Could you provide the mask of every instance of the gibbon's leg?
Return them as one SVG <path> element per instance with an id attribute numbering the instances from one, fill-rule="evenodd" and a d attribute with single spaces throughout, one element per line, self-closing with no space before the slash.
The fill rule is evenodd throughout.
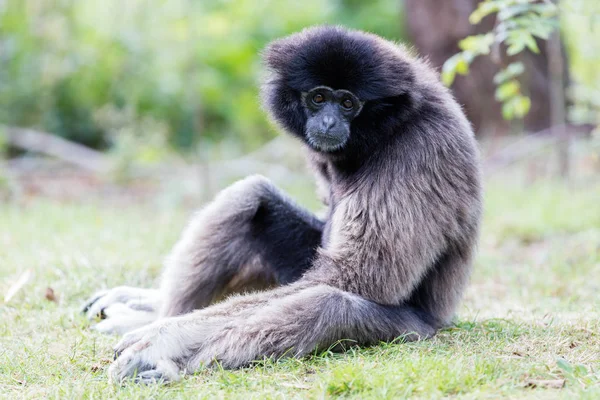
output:
<path id="1" fill-rule="evenodd" d="M 244 312 L 238 309 L 231 313 L 227 313 L 227 308 L 235 309 L 233 302 L 247 296 L 242 296 L 187 315 L 164 319 L 127 334 L 115 348 L 118 358 L 109 369 L 109 375 L 112 381 L 120 381 L 128 377 L 147 383 L 160 380 L 171 381 L 179 379 L 182 373 L 192 373 L 201 367 L 217 362 L 225 368 L 238 368 L 265 357 L 298 356 L 305 355 L 316 349 L 325 349 L 336 344 L 339 339 L 348 339 L 350 344 L 370 344 L 391 340 L 403 335 L 405 340 L 414 340 L 431 336 L 436 332 L 426 314 L 407 306 L 384 306 L 328 285 L 308 285 L 302 280 L 289 286 L 254 295 Z M 220 307 L 220 313 L 211 312 L 212 307 Z M 261 296 L 267 296 L 270 301 L 262 301 Z"/>
<path id="2" fill-rule="evenodd" d="M 215 200 L 193 218 L 167 260 L 160 292 L 161 307 L 158 316 L 172 316 L 182 314 L 204 307 L 230 293 L 246 291 L 278 284 L 286 284 L 297 280 L 309 266 L 321 241 L 323 223 L 307 212 L 296 206 L 264 177 L 251 176 L 234 184 L 220 193 Z M 103 309 L 93 306 L 89 309 L 97 314 Z M 96 326 L 103 329 L 102 324 L 110 325 L 107 319 Z M 110 310 L 106 309 L 105 314 L 110 318 Z"/>
<path id="3" fill-rule="evenodd" d="M 160 312 L 161 316 L 175 316 L 205 307 L 225 294 L 290 283 L 300 278 L 304 271 L 309 268 L 321 241 L 323 223 L 314 216 L 298 207 L 263 176 L 251 176 L 234 184 L 220 193 L 214 201 L 194 218 L 175 247 L 168 261 L 161 287 L 164 302 Z"/>

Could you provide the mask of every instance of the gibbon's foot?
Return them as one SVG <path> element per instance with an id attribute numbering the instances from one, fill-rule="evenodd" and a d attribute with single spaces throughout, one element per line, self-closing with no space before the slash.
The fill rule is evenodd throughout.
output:
<path id="1" fill-rule="evenodd" d="M 270 334 L 276 331 L 275 327 L 265 330 L 246 322 L 254 318 L 234 318 L 218 316 L 201 316 L 201 314 L 189 314 L 185 316 L 162 319 L 147 326 L 128 333 L 122 339 L 114 348 L 116 359 L 108 370 L 110 382 L 119 383 L 129 378 L 139 383 L 166 382 L 178 381 L 185 375 L 196 371 L 203 366 L 211 368 L 216 362 L 225 368 L 238 368 L 249 364 L 253 361 L 267 355 L 266 350 L 270 343 L 257 343 L 260 337 L 264 337 L 266 342 L 270 342 Z"/>
<path id="2" fill-rule="evenodd" d="M 122 286 L 107 290 L 102 290 L 93 295 L 85 304 L 81 311 L 86 314 L 88 319 L 92 320 L 98 317 L 102 318 L 101 322 L 94 326 L 95 330 L 105 333 L 118 334 L 122 334 L 148 324 L 156 320 L 158 316 L 158 309 L 160 301 L 159 291 L 155 289 L 147 289 Z"/>
<path id="3" fill-rule="evenodd" d="M 265 356 L 281 356 L 291 347 L 296 347 L 294 355 L 301 355 L 300 350 L 311 351 L 315 346 L 313 335 L 297 331 L 299 322 L 297 317 L 304 303 L 309 302 L 314 293 L 321 293 L 322 288 L 308 288 L 303 291 L 301 286 L 288 286 L 269 292 L 232 298 L 220 304 L 182 316 L 161 319 L 149 325 L 128 333 L 122 339 L 114 348 L 117 358 L 110 367 L 108 373 L 111 381 L 117 383 L 130 378 L 143 383 L 158 381 L 168 382 L 178 380 L 185 374 L 193 373 L 203 366 L 208 367 L 217 362 L 224 368 L 239 368 Z M 308 319 L 314 319 L 315 315 L 311 314 Z M 313 306 L 311 310 L 320 309 Z"/>
<path id="4" fill-rule="evenodd" d="M 202 316 L 201 312 L 180 317 L 166 318 L 126 334 L 114 348 L 117 358 L 110 367 L 108 371 L 110 382 L 119 383 L 129 378 L 140 383 L 165 382 L 177 381 L 184 375 L 198 370 L 201 366 L 210 367 L 216 362 L 227 368 L 237 368 L 248 364 L 261 355 L 260 347 L 253 344 L 252 334 L 244 323 L 244 318 L 213 316 Z"/>
<path id="5" fill-rule="evenodd" d="M 160 299 L 159 291 L 155 289 L 138 288 L 126 286 L 121 286 L 111 289 L 98 291 L 92 296 L 88 300 L 82 308 L 82 312 L 90 319 L 94 319 L 98 316 L 104 318 L 103 313 L 105 309 L 114 304 L 123 304 L 134 310 L 153 312 L 157 311 Z"/>
<path id="6" fill-rule="evenodd" d="M 174 323 L 174 319 L 165 319 L 133 331 L 126 334 L 118 344 L 114 347 L 116 359 L 108 370 L 109 380 L 114 383 L 120 383 L 129 378 L 138 383 L 172 382 L 180 380 L 185 362 L 189 357 L 190 349 L 186 347 L 184 342 L 180 342 L 182 332 L 178 328 L 178 324 Z"/>
<path id="7" fill-rule="evenodd" d="M 265 357 L 279 358 L 286 356 L 301 357 L 319 348 L 324 349 L 345 338 L 357 344 L 372 344 L 381 341 L 389 341 L 401 336 L 408 340 L 417 340 L 433 336 L 436 330 L 423 318 L 424 314 L 406 306 L 383 306 L 355 295 L 326 285 L 304 286 L 299 284 L 284 287 L 258 295 L 249 296 L 241 310 L 238 298 L 229 300 L 219 305 L 182 316 L 162 319 L 149 325 L 126 334 L 114 348 L 117 357 L 108 370 L 110 381 L 119 383 L 128 378 L 143 383 L 158 381 L 168 382 L 178 380 L 185 374 L 194 373 L 202 367 L 210 367 L 217 363 L 223 368 L 230 369 L 240 368 Z"/>
<path id="8" fill-rule="evenodd" d="M 147 325 L 157 320 L 158 318 L 158 313 L 153 311 L 140 311 L 133 309 L 122 303 L 116 303 L 103 310 L 104 319 L 103 319 L 91 328 L 101 333 L 121 335 Z"/>

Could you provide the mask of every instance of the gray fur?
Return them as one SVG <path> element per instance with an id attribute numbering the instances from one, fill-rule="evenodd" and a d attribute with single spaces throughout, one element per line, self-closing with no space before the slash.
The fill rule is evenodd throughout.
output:
<path id="1" fill-rule="evenodd" d="M 481 190 L 477 148 L 470 127 L 458 105 L 426 64 L 409 56 L 403 49 L 375 36 L 332 28 L 315 28 L 274 43 L 265 55 L 273 74 L 264 89 L 266 107 L 286 130 L 294 130 L 283 120 L 291 105 L 270 101 L 277 93 L 276 82 L 284 81 L 287 52 L 330 36 L 352 38 L 373 44 L 374 51 L 384 57 L 387 75 L 398 66 L 406 81 L 388 87 L 410 95 L 413 112 L 402 124 L 402 132 L 377 148 L 377 157 L 361 158 L 356 174 L 350 174 L 338 157 L 308 148 L 309 160 L 317 174 L 329 211 L 324 227 L 314 216 L 299 208 L 264 177 L 251 176 L 222 191 L 213 202 L 194 217 L 168 259 L 159 295 L 160 306 L 138 310 L 138 321 L 158 320 L 126 334 L 116 348 L 119 356 L 108 371 L 115 382 L 135 375 L 140 382 L 178 379 L 216 361 L 226 368 L 237 368 L 264 357 L 301 356 L 344 340 L 363 345 L 402 337 L 407 340 L 432 337 L 438 329 L 451 321 L 468 280 L 481 218 Z M 310 268 L 290 284 L 257 293 L 235 295 L 214 304 L 229 292 L 245 292 L 248 288 L 269 287 L 277 283 L 277 263 L 254 240 L 258 214 L 282 209 L 292 214 L 288 221 L 280 221 L 281 228 L 321 234 Z M 108 306 L 132 300 L 121 289 L 120 296 L 109 291 L 93 297 L 87 308 L 91 317 L 106 307 L 107 321 L 118 317 L 110 314 Z M 372 135 L 387 128 L 374 120 Z M 360 118 L 370 118 L 367 101 Z M 113 332 L 121 332 L 129 328 L 116 323 Z"/>

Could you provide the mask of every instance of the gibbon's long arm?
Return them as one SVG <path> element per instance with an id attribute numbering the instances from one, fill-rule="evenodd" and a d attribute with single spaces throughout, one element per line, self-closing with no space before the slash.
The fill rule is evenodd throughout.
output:
<path id="1" fill-rule="evenodd" d="M 430 186 L 424 183 L 416 190 L 414 178 L 407 176 L 404 182 L 414 188 L 409 193 L 398 186 L 395 190 L 376 193 L 366 187 L 354 190 L 353 195 L 341 200 L 332 219 L 332 236 L 326 249 L 320 249 L 313 267 L 297 283 L 263 293 L 237 297 L 223 303 L 181 317 L 166 319 L 127 335 L 115 349 L 121 355 L 109 371 L 113 379 L 119 380 L 129 376 L 136 376 L 140 379 L 177 380 L 182 370 L 190 372 L 215 361 L 228 368 L 240 367 L 263 357 L 302 356 L 318 348 L 326 348 L 343 339 L 360 344 L 369 344 L 404 336 L 406 340 L 429 337 L 442 325 L 445 308 L 437 309 L 406 302 L 445 249 L 447 242 L 442 236 L 455 237 L 458 226 L 446 225 L 442 221 L 449 211 L 443 207 L 429 213 L 420 208 L 428 199 Z M 437 297 L 436 305 L 454 301 L 455 292 L 446 290 L 432 295 Z M 383 240 L 376 235 L 386 229 L 385 224 L 393 224 L 400 234 Z M 462 276 L 447 275 L 455 272 L 450 268 L 437 278 L 462 285 Z M 393 213 L 382 212 L 383 201 L 407 205 Z M 401 249 L 397 257 L 386 253 L 386 249 Z M 368 207 L 364 201 L 373 203 Z M 436 223 L 427 223 L 432 218 Z"/>
<path id="2" fill-rule="evenodd" d="M 160 316 L 174 316 L 187 313 L 206 306 L 225 294 L 231 293 L 231 288 L 242 291 L 289 283 L 298 279 L 309 267 L 321 240 L 323 223 L 311 214 L 297 206 L 268 180 L 261 176 L 255 175 L 241 180 L 220 193 L 215 200 L 195 217 L 184 232 L 168 259 L 161 289 L 164 300 Z"/>
<path id="3" fill-rule="evenodd" d="M 90 298 L 82 310 L 93 320 L 99 315 L 105 318 L 94 327 L 101 332 L 122 334 L 162 317 L 181 315 L 202 308 L 231 294 L 262 289 L 295 281 L 310 267 L 321 241 L 323 223 L 311 214 L 297 206 L 266 178 L 254 175 L 237 182 L 220 193 L 216 199 L 193 217 L 176 245 L 167 259 L 160 290 L 144 289 L 123 286 L 99 292 Z"/>
<path id="4" fill-rule="evenodd" d="M 215 362 L 226 368 L 234 368 L 246 365 L 263 357 L 300 356 L 305 355 L 318 348 L 326 348 L 345 338 L 352 344 L 371 344 L 383 340 L 391 340 L 403 335 L 409 340 L 431 336 L 435 330 L 421 313 L 407 306 L 383 306 L 327 285 L 305 286 L 301 282 L 266 293 L 250 296 L 254 299 L 239 310 L 236 303 L 245 296 L 217 305 L 219 312 L 213 313 L 211 307 L 183 316 L 166 319 L 127 334 L 115 348 L 119 357 L 109 370 L 110 379 L 117 381 L 130 377 L 149 382 L 161 380 L 168 381 L 179 379 L 182 371 L 190 373 L 205 365 L 210 365 Z"/>

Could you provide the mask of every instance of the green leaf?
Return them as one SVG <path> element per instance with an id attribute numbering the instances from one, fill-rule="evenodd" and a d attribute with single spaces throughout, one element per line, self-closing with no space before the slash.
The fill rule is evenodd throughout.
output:
<path id="1" fill-rule="evenodd" d="M 531 107 L 531 101 L 529 97 L 519 95 L 515 97 L 510 101 L 514 102 L 514 110 L 515 114 L 518 118 L 522 118 L 526 116 L 529 111 Z"/>
<path id="2" fill-rule="evenodd" d="M 451 86 L 455 78 L 456 74 L 454 71 L 442 71 L 441 78 L 442 81 L 444 85 L 448 87 Z"/>
<path id="3" fill-rule="evenodd" d="M 503 104 L 502 108 L 502 112 L 504 119 L 511 120 L 515 118 L 522 118 L 530 111 L 531 102 L 528 97 L 518 94 L 513 97 Z"/>
<path id="4" fill-rule="evenodd" d="M 488 33 L 486 34 L 469 36 L 464 39 L 460 41 L 458 45 L 461 50 L 465 51 L 469 51 L 476 54 L 490 54 L 490 48 L 494 41 L 494 33 Z"/>
<path id="5" fill-rule="evenodd" d="M 4 127 L 0 125 L 0 157 L 4 155 L 5 152 L 8 147 L 8 139 L 6 131 Z"/>
<path id="6" fill-rule="evenodd" d="M 467 75 L 469 71 L 469 65 L 467 61 L 466 61 L 464 57 L 460 57 L 462 58 L 457 62 L 456 67 L 455 69 L 458 74 L 463 75 Z"/>
<path id="7" fill-rule="evenodd" d="M 516 5 L 510 6 L 503 9 L 498 13 L 498 18 L 502 21 L 510 19 L 517 15 L 522 14 L 531 10 L 531 4 L 518 4 Z"/>
<path id="8" fill-rule="evenodd" d="M 558 358 L 557 361 L 557 366 L 562 370 L 570 374 L 573 373 L 573 368 L 569 362 L 562 358 Z"/>
<path id="9" fill-rule="evenodd" d="M 512 56 L 522 51 L 526 47 L 535 53 L 539 53 L 539 49 L 535 39 L 529 31 L 525 29 L 515 29 L 507 32 L 506 44 L 508 45 L 507 54 Z"/>
<path id="10" fill-rule="evenodd" d="M 458 63 L 457 64 L 456 69 L 456 73 L 457 73 L 464 76 L 465 75 L 467 75 L 469 71 L 469 67 L 468 63 L 465 62 L 467 61 L 462 60 Z"/>
<path id="11" fill-rule="evenodd" d="M 491 14 L 499 11 L 499 6 L 495 1 L 485 0 L 487 1 L 480 2 L 476 10 L 472 12 L 472 13 L 469 17 L 469 22 L 474 25 L 478 24 L 482 19 Z"/>
<path id="12" fill-rule="evenodd" d="M 502 84 L 497 88 L 495 92 L 495 96 L 496 100 L 503 102 L 519 94 L 520 90 L 520 83 L 516 80 L 511 80 Z"/>
<path id="13" fill-rule="evenodd" d="M 462 58 L 470 65 L 477 56 L 477 54 L 467 50 L 462 52 Z"/>
<path id="14" fill-rule="evenodd" d="M 507 54 L 510 56 L 516 55 L 517 54 L 523 50 L 525 46 L 525 44 L 521 42 L 517 43 L 515 43 L 510 45 L 507 50 Z"/>
<path id="15" fill-rule="evenodd" d="M 514 55 L 520 52 L 524 49 L 526 45 L 524 36 L 529 33 L 527 33 L 520 29 L 518 30 L 514 30 L 509 32 L 506 39 L 506 44 L 508 45 L 507 54 L 510 56 Z"/>
<path id="16" fill-rule="evenodd" d="M 530 50 L 536 54 L 540 52 L 538 45 L 534 38 L 531 34 L 526 34 L 524 37 L 524 41 L 527 47 Z"/>
<path id="17" fill-rule="evenodd" d="M 546 18 L 556 16 L 558 13 L 558 8 L 556 4 L 547 2 L 549 3 L 545 3 L 533 4 L 530 7 L 531 10 Z"/>
<path id="18" fill-rule="evenodd" d="M 585 376 L 588 374 L 588 370 L 587 369 L 584 365 L 580 364 L 579 364 L 575 367 L 575 371 L 578 376 Z"/>
<path id="19" fill-rule="evenodd" d="M 462 60 L 462 53 L 457 53 L 445 61 L 444 66 L 443 64 L 441 78 L 444 85 L 449 86 L 453 83 L 456 75 L 458 63 Z"/>
<path id="20" fill-rule="evenodd" d="M 546 20 L 548 19 L 540 19 L 540 21 L 530 26 L 529 25 L 529 30 L 532 35 L 546 40 L 548 39 L 551 33 L 558 29 L 558 21 L 555 19 Z"/>
<path id="21" fill-rule="evenodd" d="M 441 77 L 442 81 L 446 86 L 450 86 L 453 82 L 455 78 L 457 73 L 461 75 L 467 75 L 469 71 L 469 66 L 470 64 L 476 56 L 473 52 L 467 50 L 463 52 L 456 54 L 448 59 L 443 65 Z"/>
<path id="22" fill-rule="evenodd" d="M 494 76 L 493 81 L 496 85 L 500 84 L 516 77 L 520 75 L 524 72 L 525 68 L 522 62 L 513 62 Z"/>
<path id="23" fill-rule="evenodd" d="M 506 120 L 510 120 L 514 119 L 514 111 L 512 105 L 509 103 L 504 103 L 502 106 L 502 114 L 504 119 Z"/>

